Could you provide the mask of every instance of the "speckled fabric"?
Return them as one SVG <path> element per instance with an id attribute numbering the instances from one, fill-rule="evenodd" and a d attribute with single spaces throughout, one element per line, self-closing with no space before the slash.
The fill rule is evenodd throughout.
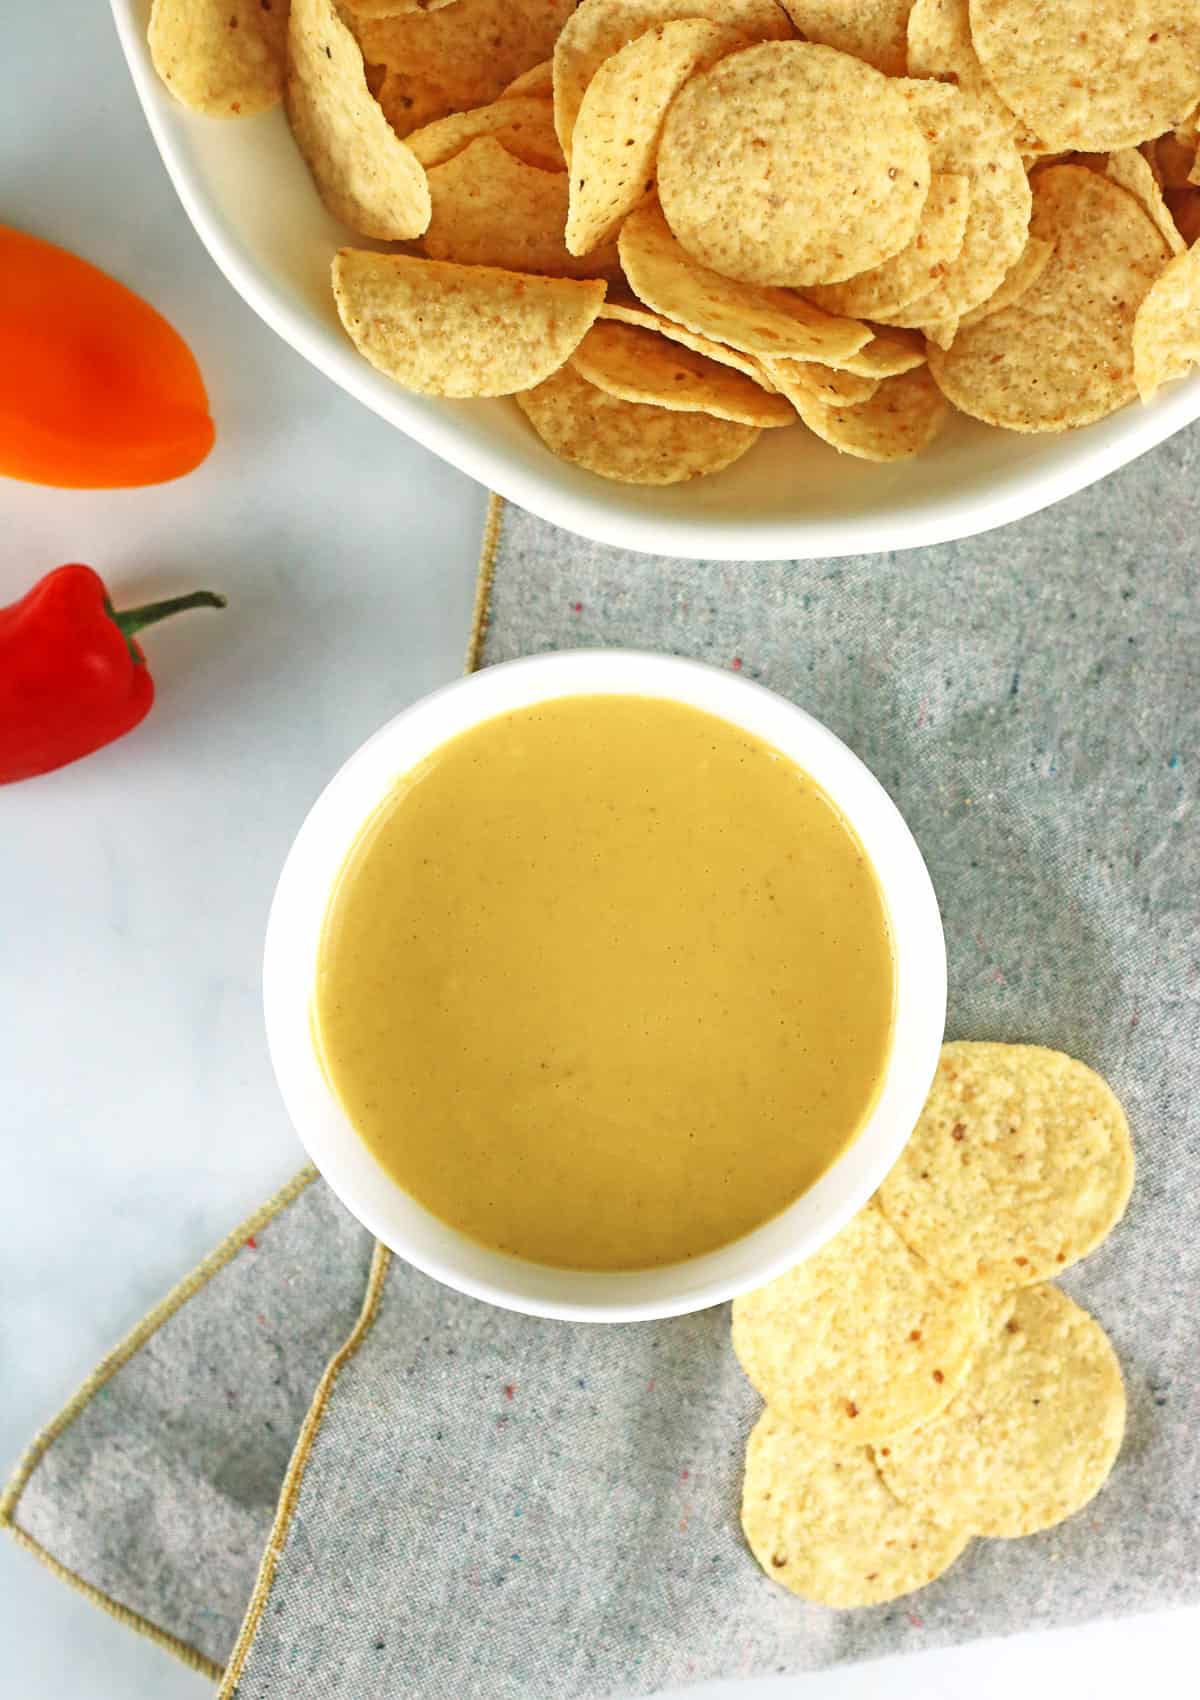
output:
<path id="1" fill-rule="evenodd" d="M 50 1448 L 31 1476 L 16 1507 L 15 1522 L 61 1564 L 119 1605 L 143 1617 L 217 1665 L 225 1664 L 241 1624 L 297 1434 L 327 1362 L 349 1334 L 359 1313 L 373 1247 L 371 1238 L 318 1181 L 265 1226 L 106 1383 Z"/>
<path id="2" fill-rule="evenodd" d="M 1123 1453 L 1105 1493 L 1073 1521 L 1023 1542 L 976 1541 L 945 1577 L 908 1601 L 841 1615 L 804 1604 L 770 1583 L 747 1555 L 737 1524 L 741 1448 L 760 1406 L 732 1361 L 725 1310 L 662 1324 L 599 1330 L 499 1315 L 393 1264 L 376 1327 L 341 1378 L 315 1446 L 267 1609 L 242 1676 L 237 1700 L 391 1699 L 577 1700 L 643 1694 L 708 1677 L 792 1670 L 1200 1598 L 1200 928 L 1200 841 L 1195 806 L 1200 724 L 1200 618 L 1195 569 L 1200 430 L 1192 430 L 1098 488 L 1019 526 L 957 546 L 838 562 L 732 565 L 655 560 L 586 544 L 510 507 L 501 534 L 485 660 L 576 646 L 651 646 L 739 669 L 811 709 L 863 756 L 897 800 L 923 848 L 943 905 L 949 954 L 951 1035 L 1034 1041 L 1069 1050 L 1103 1071 L 1128 1106 L 1141 1175 L 1125 1224 L 1062 1284 L 1104 1321 L 1124 1365 L 1131 1411 Z"/>
<path id="3" fill-rule="evenodd" d="M 571 646 L 634 645 L 693 655 L 757 678 L 814 711 L 863 756 L 898 801 L 924 850 L 944 908 L 950 967 L 950 1031 L 959 1037 L 1030 1040 L 1072 1051 L 1108 1077 L 1128 1108 L 1141 1170 L 1125 1224 L 1063 1284 L 1104 1322 L 1125 1366 L 1130 1406 L 1127 1440 L 1109 1486 L 1078 1518 L 1026 1541 L 976 1541 L 946 1576 L 910 1600 L 842 1615 L 806 1605 L 772 1584 L 747 1555 L 736 1524 L 741 1450 L 759 1403 L 734 1364 L 724 1308 L 664 1324 L 592 1329 L 509 1316 L 452 1294 L 393 1261 L 375 1326 L 332 1390 L 264 1611 L 235 1692 L 244 1700 L 585 1700 L 638 1695 L 722 1674 L 785 1671 L 1200 1599 L 1200 948 L 1196 787 L 1200 717 L 1200 615 L 1195 580 L 1200 431 L 1192 429 L 1101 486 L 1019 526 L 956 546 L 848 561 L 730 566 L 651 559 L 590 546 L 510 508 L 503 527 L 485 660 Z M 64 1467 L 47 1526 L 62 1520 L 67 1489 L 78 1489 L 83 1522 L 121 1501 L 119 1471 L 94 1512 L 87 1475 Z M 248 1573 L 242 1524 L 227 1523 L 223 1547 L 198 1525 L 197 1556 Z M 239 1421 L 196 1382 L 196 1356 L 181 1343 L 172 1366 L 233 1440 Z M 139 1465 L 149 1502 L 170 1523 L 169 1475 L 151 1447 Z M 241 1259 L 222 1289 L 191 1301 L 233 1320 L 255 1301 L 237 1286 Z M 125 1526 L 130 1564 L 162 1537 Z M 324 1229 L 308 1247 L 317 1263 L 328 1254 Z M 196 1450 L 195 1473 L 211 1470 L 211 1452 Z"/>

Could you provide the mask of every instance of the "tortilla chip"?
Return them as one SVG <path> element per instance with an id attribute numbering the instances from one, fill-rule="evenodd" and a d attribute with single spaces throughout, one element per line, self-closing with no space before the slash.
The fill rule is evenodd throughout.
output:
<path id="1" fill-rule="evenodd" d="M 876 379 L 899 375 L 923 365 L 926 359 L 925 346 L 921 336 L 909 330 L 878 330 L 869 342 L 858 351 L 842 358 L 827 360 L 827 364 L 848 373 Z"/>
<path id="2" fill-rule="evenodd" d="M 633 484 L 667 485 L 718 472 L 744 455 L 760 436 L 756 428 L 701 414 L 683 413 L 627 401 L 594 387 L 568 365 L 534 388 L 515 398 L 544 443 L 559 457 L 603 477 Z"/>
<path id="3" fill-rule="evenodd" d="M 1010 1303 L 995 1308 L 966 1382 L 943 1412 L 928 1425 L 873 1448 L 885 1484 L 914 1514 L 930 1517 L 951 1531 L 965 1529 L 979 1535 L 1010 1538 L 1031 1534 L 1055 1525 L 1084 1507 L 1105 1484 L 1119 1452 L 1124 1432 L 1126 1403 L 1119 1362 L 1100 1324 L 1049 1283 L 1019 1292 Z"/>
<path id="4" fill-rule="evenodd" d="M 334 0 L 292 0 L 288 39 L 287 112 L 293 133 L 329 212 L 359 234 L 380 239 L 410 239 L 421 234 L 430 218 L 430 199 L 424 168 L 392 131 L 367 87 L 361 53 Z"/>
<path id="5" fill-rule="evenodd" d="M 1141 401 L 1149 402 L 1162 384 L 1190 373 L 1200 362 L 1200 246 L 1194 246 L 1171 260 L 1150 288 L 1137 311 L 1133 333 L 1134 376 Z"/>
<path id="6" fill-rule="evenodd" d="M 570 210 L 567 225 L 567 244 L 572 253 L 580 254 L 615 238 L 625 217 L 653 187 L 659 143 L 667 108 L 690 76 L 707 67 L 744 40 L 733 30 L 699 18 L 685 18 L 661 25 L 636 38 L 602 63 L 586 89 L 573 132 Z"/>
<path id="7" fill-rule="evenodd" d="M 1055 252 L 1038 280 L 1016 304 L 960 331 L 948 353 L 930 350 L 930 368 L 942 392 L 962 411 L 996 425 L 1025 432 L 1056 431 L 1102 419 L 1134 396 L 1132 337 L 1135 313 L 1168 257 L 1165 242 L 1134 198 L 1105 177 L 1080 166 L 1056 165 L 1035 173 L 1032 234 L 1053 244 Z"/>
<path id="8" fill-rule="evenodd" d="M 577 278 L 616 277 L 620 271 L 615 247 L 599 248 L 581 259 L 568 253 L 563 239 L 568 205 L 568 181 L 565 173 L 539 170 L 514 157 L 494 136 L 483 136 L 428 174 L 432 211 L 423 246 L 431 259 L 498 267 L 507 270 Z"/>
<path id="9" fill-rule="evenodd" d="M 285 83 L 288 0 L 154 0 L 148 27 L 148 43 L 154 67 L 172 94 L 187 107 L 211 116 L 244 117 L 271 108 L 282 98 Z"/>
<path id="10" fill-rule="evenodd" d="M 801 393 L 809 400 L 831 406 L 851 407 L 860 405 L 871 398 L 879 387 L 882 378 L 812 362 L 804 362 L 784 357 L 765 357 L 764 365 L 773 382 L 786 394 Z M 914 368 L 924 362 L 923 350 L 921 356 L 911 363 Z"/>
<path id="11" fill-rule="evenodd" d="M 1157 137 L 1195 107 L 1200 94 L 1200 7 L 1171 0 L 995 0 L 970 0 L 970 32 L 984 73 L 1005 102 L 1043 142 L 1047 150 L 1111 151 Z"/>
<path id="12" fill-rule="evenodd" d="M 829 316 L 790 291 L 738 283 L 698 264 L 686 254 L 668 227 L 656 199 L 645 201 L 627 218 L 619 240 L 619 257 L 631 288 L 648 307 L 692 331 L 750 354 L 781 354 L 828 362 L 855 353 L 871 340 L 871 331 L 859 322 Z"/>
<path id="13" fill-rule="evenodd" d="M 908 18 L 907 73 L 914 78 L 933 78 L 951 84 L 989 109 L 1005 130 L 1011 132 L 1022 154 L 1037 155 L 1046 151 L 1035 136 L 1021 123 L 985 76 L 970 35 L 969 0 L 915 0 Z"/>
<path id="14" fill-rule="evenodd" d="M 645 307 L 610 298 L 606 300 L 600 314 L 600 318 L 656 331 L 663 336 L 746 375 L 770 393 L 775 393 L 775 386 L 758 359 L 686 328 Z"/>
<path id="15" fill-rule="evenodd" d="M 928 143 L 935 171 L 967 175 L 970 185 L 968 216 L 962 248 L 939 282 L 914 305 L 913 311 L 886 315 L 886 321 L 907 324 L 957 319 L 993 294 L 1024 249 L 1028 235 L 1032 193 L 1022 160 L 1009 131 L 986 105 L 944 84 L 908 79 L 894 84 L 908 103 Z"/>
<path id="16" fill-rule="evenodd" d="M 930 291 L 961 252 L 969 213 L 970 183 L 965 175 L 934 173 L 914 237 L 904 249 L 880 265 L 840 283 L 809 287 L 806 296 L 828 312 L 870 319 L 906 307 Z"/>
<path id="17" fill-rule="evenodd" d="M 1152 141 L 1142 144 L 1142 149 L 1151 165 L 1158 183 L 1164 190 L 1183 188 L 1191 183 L 1191 174 L 1196 167 L 1197 153 L 1195 136 L 1186 130 L 1168 132 Z"/>
<path id="18" fill-rule="evenodd" d="M 1032 287 L 1045 270 L 1053 254 L 1053 244 L 1045 239 L 1031 235 L 1020 255 L 991 296 L 977 307 L 962 316 L 961 323 L 965 325 L 976 323 L 994 313 L 1016 304 Z"/>
<path id="19" fill-rule="evenodd" d="M 794 373 L 781 370 L 782 363 L 772 363 L 768 368 L 783 393 L 790 398 L 808 428 L 840 452 L 870 461 L 885 462 L 910 458 L 924 450 L 942 430 L 950 411 L 925 367 L 881 381 L 869 400 L 853 406 L 831 404 L 822 399 L 815 384 L 808 380 L 797 382 Z"/>
<path id="20" fill-rule="evenodd" d="M 1122 149 L 1109 155 L 1106 171 L 1109 178 L 1133 195 L 1159 231 L 1172 254 L 1182 254 L 1187 246 L 1181 237 L 1163 197 L 1162 191 L 1149 164 L 1141 152 L 1135 149 Z"/>
<path id="21" fill-rule="evenodd" d="M 553 77 L 552 60 L 546 59 L 518 76 L 502 91 L 502 98 L 528 96 L 553 100 Z"/>
<path id="22" fill-rule="evenodd" d="M 566 159 L 571 161 L 572 135 L 585 90 L 603 61 L 639 36 L 663 24 L 683 18 L 700 18 L 731 27 L 748 40 L 787 39 L 794 33 L 791 24 L 773 0 L 583 0 L 563 28 L 553 51 L 555 122 Z"/>
<path id="23" fill-rule="evenodd" d="M 687 83 L 669 110 L 658 155 L 658 196 L 668 223 L 685 249 L 704 264 L 740 281 L 794 287 L 838 282 L 876 266 L 900 252 L 915 236 L 930 184 L 930 152 L 895 83 L 867 65 L 833 49 L 803 42 L 768 42 L 735 53 Z"/>
<path id="24" fill-rule="evenodd" d="M 533 97 L 506 97 L 484 107 L 449 115 L 410 133 L 405 141 L 427 170 L 443 164 L 460 153 L 472 142 L 483 136 L 491 136 L 516 158 L 527 164 L 548 171 L 562 171 L 565 166 L 553 127 L 552 111 L 549 101 Z"/>
<path id="25" fill-rule="evenodd" d="M 966 1378 L 981 1327 L 972 1287 L 947 1280 L 914 1254 L 876 1207 L 868 1205 L 820 1250 L 763 1287 L 734 1300 L 732 1315 L 733 1347 L 746 1376 L 777 1415 L 824 1446 L 855 1446 L 909 1431 L 939 1414 Z"/>
<path id="26" fill-rule="evenodd" d="M 702 413 L 762 428 L 795 424 L 795 411 L 783 397 L 768 393 L 756 380 L 662 336 L 653 330 L 601 319 L 588 333 L 569 362 L 583 378 L 608 394 L 676 411 Z"/>
<path id="27" fill-rule="evenodd" d="M 378 369 L 410 389 L 429 395 L 468 397 L 509 394 L 538 384 L 566 362 L 595 320 L 604 298 L 605 284 L 522 275 L 487 267 L 466 267 L 405 256 L 342 248 L 333 262 L 333 290 L 341 321 L 360 352 Z"/>
<path id="28" fill-rule="evenodd" d="M 943 350 L 947 350 L 952 346 L 961 322 L 957 315 L 951 314 L 943 317 L 920 321 L 914 328 L 919 329 L 926 339 L 927 344 L 931 342 Z"/>
<path id="29" fill-rule="evenodd" d="M 802 36 L 809 41 L 830 46 L 865 61 L 888 75 L 903 76 L 906 71 L 906 26 L 912 0 L 854 0 L 848 5 L 846 0 L 779 0 Z"/>
<path id="30" fill-rule="evenodd" d="M 914 1134 L 879 1191 L 883 1211 L 914 1251 L 952 1279 L 971 1281 L 1001 1291 L 1043 1280 L 1096 1249 L 1122 1215 L 1133 1185 L 1134 1159 L 1125 1113 L 1106 1083 L 1088 1067 L 1062 1053 L 1035 1046 L 958 1042 L 944 1045 L 938 1070 Z"/>
<path id="31" fill-rule="evenodd" d="M 753 1430 L 747 1446 L 741 1517 L 743 1530 L 752 1554 L 770 1579 L 795 1594 L 827 1607 L 846 1609 L 882 1604 L 920 1589 L 944 1572 L 968 1545 L 969 1537 L 900 1502 L 886 1485 L 867 1447 L 831 1451 L 822 1449 L 767 1408 Z"/>
<path id="32" fill-rule="evenodd" d="M 427 15 L 360 19 L 354 23 L 366 63 L 387 68 L 377 98 L 397 133 L 403 136 L 447 114 L 481 107 L 497 99 L 516 78 L 549 58 L 560 30 L 574 8 L 574 0 L 455 0 L 454 4 Z"/>

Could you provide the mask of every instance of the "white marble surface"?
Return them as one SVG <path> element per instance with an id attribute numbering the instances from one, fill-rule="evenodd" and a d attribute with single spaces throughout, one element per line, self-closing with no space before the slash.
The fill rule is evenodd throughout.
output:
<path id="1" fill-rule="evenodd" d="M 0 1118 L 9 1179 L 0 1192 L 0 1469 L 151 1302 L 301 1160 L 269 1074 L 259 1011 L 259 945 L 275 872 L 303 811 L 341 757 L 393 710 L 458 671 L 467 629 L 484 495 L 325 383 L 252 318 L 209 263 L 173 199 L 129 90 L 104 4 L 48 0 L 7 10 L 0 76 L 0 217 L 76 248 L 147 294 L 188 336 L 210 383 L 219 447 L 201 471 L 179 484 L 142 492 L 65 494 L 0 481 L 0 605 L 58 562 L 83 558 L 104 572 L 125 602 L 207 583 L 230 594 L 227 613 L 190 615 L 146 640 L 161 696 L 150 720 L 130 738 L 81 765 L 0 793 Z M 1050 1694 L 1123 1699 L 1135 1684 L 1188 1689 L 1200 1611 L 981 1645 L 796 1681 L 739 1686 L 738 1695 L 875 1695 L 885 1680 L 894 1696 Z M 0 1545 L 0 1695 L 17 1700 L 188 1700 L 209 1686 L 67 1590 L 8 1542 Z"/>

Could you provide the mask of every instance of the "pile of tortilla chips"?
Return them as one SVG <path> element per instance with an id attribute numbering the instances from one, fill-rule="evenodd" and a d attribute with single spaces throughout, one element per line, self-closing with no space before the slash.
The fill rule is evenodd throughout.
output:
<path id="1" fill-rule="evenodd" d="M 977 1537 L 1010 1538 L 1048 1529 L 1088 1503 L 1104 1484 L 1123 1442 L 1125 1398 L 1119 1363 L 1101 1326 L 1048 1279 L 1095 1249 L 1122 1215 L 1133 1185 L 1134 1159 L 1124 1112 L 1100 1076 L 1062 1053 L 1024 1045 L 948 1043 L 919 1125 L 876 1197 L 821 1252 L 733 1306 L 733 1344 L 743 1368 L 767 1405 L 747 1445 L 742 1520 L 749 1546 L 769 1577 L 799 1595 L 838 1609 L 879 1604 L 920 1588 L 939 1576 Z"/>
<path id="2" fill-rule="evenodd" d="M 181 101 L 215 115 L 251 114 L 283 97 L 294 133 L 326 206 L 356 234 L 404 248 L 340 251 L 332 279 L 342 323 L 363 355 L 397 382 L 424 394 L 459 397 L 511 394 L 550 450 L 593 473 L 633 483 L 666 484 L 719 471 L 749 451 L 762 431 L 800 423 L 840 452 L 881 463 L 916 455 L 939 435 L 952 407 L 991 424 L 1028 433 L 1087 425 L 1189 371 L 1200 359 L 1200 5 L 1188 0 L 528 0 L 290 0 L 154 0 L 149 37 L 158 71 Z"/>

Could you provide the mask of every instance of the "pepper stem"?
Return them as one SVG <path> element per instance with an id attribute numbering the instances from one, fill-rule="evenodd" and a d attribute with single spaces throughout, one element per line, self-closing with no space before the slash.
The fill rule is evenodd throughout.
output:
<path id="1" fill-rule="evenodd" d="M 205 589 L 190 593 L 139 606 L 125 611 L 116 611 L 110 607 L 108 612 L 127 640 L 144 628 L 176 613 L 199 607 L 224 608 L 227 604 L 227 597 Z"/>

